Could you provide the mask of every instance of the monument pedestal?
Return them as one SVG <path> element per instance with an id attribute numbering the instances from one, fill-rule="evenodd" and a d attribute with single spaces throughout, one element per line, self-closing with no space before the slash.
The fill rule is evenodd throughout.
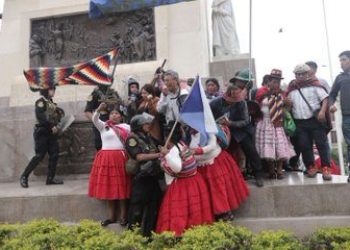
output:
<path id="1" fill-rule="evenodd" d="M 84 174 L 89 174 L 91 169 L 92 165 L 96 152 L 93 142 L 94 141 L 93 124 L 88 121 L 76 121 L 61 135 L 60 135 L 58 140 L 59 144 L 59 158 L 57 166 L 57 175 Z M 45 158 L 34 171 L 34 175 L 47 175 L 48 167 L 48 157 L 47 154 Z"/>
<path id="2" fill-rule="evenodd" d="M 229 56 L 214 57 L 212 62 L 209 63 L 209 68 L 210 76 L 216 77 L 217 76 L 222 76 L 224 81 L 225 82 L 229 81 L 234 75 L 236 72 L 245 68 L 249 68 L 249 55 L 247 54 L 237 54 L 239 55 Z M 252 70 L 254 76 L 255 74 L 255 63 L 253 58 L 252 63 Z"/>

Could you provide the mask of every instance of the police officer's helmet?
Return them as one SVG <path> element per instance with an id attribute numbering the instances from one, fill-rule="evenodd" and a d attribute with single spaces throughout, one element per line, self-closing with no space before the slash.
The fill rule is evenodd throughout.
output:
<path id="1" fill-rule="evenodd" d="M 136 115 L 131 119 L 130 124 L 131 130 L 134 132 L 141 130 L 143 125 L 148 123 L 152 123 L 154 116 L 144 112 L 144 113 Z"/>
<path id="2" fill-rule="evenodd" d="M 50 90 L 55 90 L 56 88 L 56 86 L 52 85 L 54 86 L 49 86 L 49 87 L 44 89 L 40 89 L 39 93 L 41 94 L 39 95 L 45 96 L 43 97 L 48 98 L 49 89 Z"/>

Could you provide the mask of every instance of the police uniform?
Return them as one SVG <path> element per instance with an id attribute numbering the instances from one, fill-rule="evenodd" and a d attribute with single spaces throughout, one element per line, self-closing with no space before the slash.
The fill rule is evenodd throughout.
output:
<path id="1" fill-rule="evenodd" d="M 44 157 L 47 152 L 49 156 L 48 171 L 46 184 L 63 184 L 63 182 L 55 179 L 54 178 L 56 172 L 56 168 L 59 155 L 58 135 L 52 133 L 52 128 L 56 126 L 59 130 L 59 123 L 61 119 L 64 115 L 64 111 L 56 106 L 58 105 L 49 98 L 46 98 L 43 96 L 36 101 L 35 106 L 35 113 L 37 122 L 36 122 L 33 135 L 35 143 L 35 156 L 31 160 L 25 169 L 21 177 L 21 183 L 22 187 L 28 187 L 27 182 L 30 174 L 37 166 Z"/>
<path id="2" fill-rule="evenodd" d="M 128 215 L 128 220 L 130 227 L 138 223 L 141 225 L 142 232 L 144 236 L 150 236 L 152 230 L 154 230 L 156 223 L 158 211 L 162 195 L 158 180 L 161 172 L 159 162 L 159 160 L 153 160 L 147 161 L 140 162 L 140 168 L 133 178 L 132 183 L 132 190 Z M 139 133 L 132 133 L 128 138 L 126 142 L 126 148 L 131 158 L 136 159 L 137 154 L 146 154 L 159 152 L 157 148 L 159 144 L 153 137 Z M 145 218 L 144 222 L 141 218 Z"/>
<path id="3" fill-rule="evenodd" d="M 107 104 L 107 110 L 105 110 L 100 112 L 100 120 L 105 121 L 109 119 L 108 109 L 109 110 L 113 109 L 115 105 L 121 105 L 122 103 L 121 99 L 116 91 L 108 87 L 104 92 L 102 88 L 96 87 L 90 95 L 88 96 L 86 106 L 84 112 L 89 112 L 93 113 L 99 106 L 102 102 L 106 102 Z M 100 132 L 93 126 L 94 137 L 95 139 L 94 141 L 96 150 L 100 150 L 102 146 L 102 140 L 101 142 Z"/>

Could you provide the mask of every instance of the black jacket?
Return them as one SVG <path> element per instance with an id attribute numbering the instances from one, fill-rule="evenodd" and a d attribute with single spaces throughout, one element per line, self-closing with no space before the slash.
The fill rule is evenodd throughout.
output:
<path id="1" fill-rule="evenodd" d="M 336 100 L 339 90 L 340 92 L 340 100 L 341 110 L 343 115 L 350 115 L 350 100 L 349 96 L 350 90 L 350 73 L 347 73 L 343 72 L 337 76 L 333 85 L 331 91 L 329 95 L 330 105 L 333 105 Z"/>
<path id="2" fill-rule="evenodd" d="M 243 140 L 246 136 L 250 136 L 254 134 L 254 129 L 250 122 L 250 119 L 247 106 L 246 101 L 243 101 L 232 104 L 231 105 L 225 101 L 223 97 L 219 97 L 210 102 L 210 106 L 212 110 L 215 120 L 226 114 L 227 114 L 230 122 L 230 129 L 232 138 L 238 143 Z"/>

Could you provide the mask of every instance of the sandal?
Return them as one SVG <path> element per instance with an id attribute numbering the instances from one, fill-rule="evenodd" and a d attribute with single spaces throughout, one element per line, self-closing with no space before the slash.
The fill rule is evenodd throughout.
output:
<path id="1" fill-rule="evenodd" d="M 101 222 L 101 226 L 104 227 L 108 226 L 110 224 L 116 223 L 116 220 L 107 219 Z"/>

